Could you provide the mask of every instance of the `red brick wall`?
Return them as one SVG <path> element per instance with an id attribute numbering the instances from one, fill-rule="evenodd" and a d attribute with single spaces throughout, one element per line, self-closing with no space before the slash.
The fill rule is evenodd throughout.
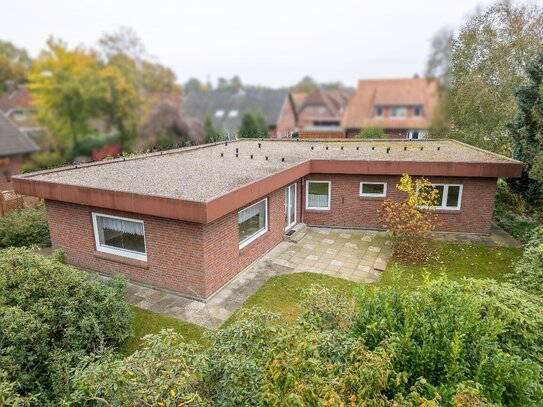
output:
<path id="1" fill-rule="evenodd" d="M 21 173 L 21 167 L 23 163 L 26 159 L 26 156 L 20 155 L 6 158 L 0 158 L 0 191 L 9 190 L 13 190 L 13 183 L 9 180 L 11 180 L 11 176 Z"/>
<path id="2" fill-rule="evenodd" d="M 53 247 L 66 249 L 68 263 L 92 270 L 113 274 L 121 273 L 133 280 L 158 287 L 176 291 L 192 297 L 205 297 L 203 266 L 203 226 L 194 223 L 96 208 L 47 200 L 46 204 L 49 226 Z M 95 255 L 95 240 L 91 216 L 92 211 L 101 213 L 127 217 L 144 221 L 147 256 L 147 269 L 100 258 Z"/>
<path id="3" fill-rule="evenodd" d="M 322 180 L 331 181 L 331 211 L 325 211 L 305 210 L 305 184 L 303 192 L 303 221 L 309 225 L 334 227 L 379 228 L 377 213 L 385 198 L 371 198 L 359 196 L 359 186 L 361 181 L 378 182 L 387 182 L 387 198 L 396 199 L 401 199 L 401 193 L 394 187 L 399 181 L 399 176 L 366 176 L 348 175 L 310 174 L 305 180 Z M 482 178 L 430 177 L 430 181 L 434 183 L 463 184 L 461 209 L 457 211 L 439 211 L 440 230 L 473 233 L 489 233 L 492 221 L 496 187 L 496 178 Z"/>
<path id="4" fill-rule="evenodd" d="M 240 250 L 239 246 L 238 211 L 233 212 L 211 223 L 204 226 L 204 262 L 206 289 L 206 296 L 209 296 L 224 285 L 241 271 L 279 243 L 283 239 L 285 222 L 284 214 L 285 188 L 281 188 L 268 195 L 268 232 L 258 238 Z"/>

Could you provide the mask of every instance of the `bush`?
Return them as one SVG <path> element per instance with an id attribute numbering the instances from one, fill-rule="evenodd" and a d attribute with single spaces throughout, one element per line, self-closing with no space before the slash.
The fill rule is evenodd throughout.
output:
<path id="1" fill-rule="evenodd" d="M 438 191 L 428 180 L 421 178 L 414 180 L 407 174 L 403 174 L 396 188 L 404 194 L 404 198 L 398 202 L 387 198 L 383 203 L 382 208 L 378 213 L 379 222 L 392 236 L 394 257 L 404 263 L 419 263 L 429 259 L 432 255 L 430 233 L 436 228 L 437 217 L 432 209 L 438 198 Z"/>
<path id="2" fill-rule="evenodd" d="M 37 209 L 31 208 L 26 208 L 19 210 L 9 212 L 4 217 L 0 219 L 0 248 L 36 245 L 43 247 L 47 247 L 51 245 L 45 208 L 42 202 Z"/>
<path id="3" fill-rule="evenodd" d="M 0 251 L 0 342 L 2 350 L 0 357 L 0 370 L 5 373 L 7 382 L 17 383 L 14 391 L 24 396 L 36 394 L 42 403 L 50 402 L 69 392 L 69 374 L 82 357 L 104 346 L 116 346 L 130 337 L 132 328 L 132 313 L 124 298 L 125 280 L 120 278 L 106 280 L 90 277 L 85 273 L 61 263 L 54 257 L 46 257 L 33 254 L 30 248 L 11 248 Z"/>
<path id="4" fill-rule="evenodd" d="M 67 164 L 68 161 L 58 152 L 39 152 L 32 155 L 29 161 L 25 163 L 22 167 L 22 171 L 25 173 L 48 169 L 57 168 Z"/>
<path id="5" fill-rule="evenodd" d="M 356 305 L 340 294 L 317 286 L 307 290 L 299 321 L 294 326 L 281 322 L 278 315 L 255 308 L 243 311 L 235 322 L 219 330 L 208 332 L 209 348 L 199 348 L 187 343 L 177 334 L 166 330 L 146 338 L 146 346 L 124 360 L 110 354 L 88 358 L 72 379 L 75 389 L 70 402 L 77 405 L 93 405 L 92 401 L 101 401 L 101 405 L 217 405 L 221 406 L 260 405 L 295 406 L 332 405 L 404 406 L 421 405 L 488 406 L 492 405 L 525 406 L 541 405 L 543 398 L 541 367 L 543 363 L 543 302 L 509 285 L 491 281 L 467 280 L 459 283 L 441 279 L 426 283 L 415 292 L 391 288 L 360 287 Z"/>
<path id="6" fill-rule="evenodd" d="M 371 126 L 360 130 L 361 131 L 357 134 L 357 138 L 364 139 L 381 139 L 386 137 L 386 135 L 384 131 L 381 127 L 375 126 Z"/>
<path id="7" fill-rule="evenodd" d="M 68 156 L 70 161 L 74 161 L 78 157 L 91 157 L 93 149 L 98 149 L 102 148 L 105 144 L 112 144 L 116 142 L 115 138 L 109 138 L 104 135 L 93 135 L 82 138 L 78 143 L 74 144 L 68 152 Z"/>
<path id="8" fill-rule="evenodd" d="M 515 264 L 515 271 L 510 277 L 513 284 L 522 289 L 531 292 L 536 295 L 543 296 L 543 227 L 538 227 L 532 230 L 530 241 L 529 241 L 521 259 Z"/>
<path id="9" fill-rule="evenodd" d="M 543 323 L 542 302 L 507 284 L 499 284 L 489 280 L 466 280 L 462 282 L 453 282 L 442 278 L 425 284 L 415 291 L 406 291 L 398 287 L 376 288 L 361 286 L 358 298 L 358 311 L 354 319 L 353 333 L 371 350 L 380 347 L 382 343 L 391 343 L 395 356 L 392 363 L 396 372 L 403 374 L 405 379 L 391 385 L 387 390 L 394 393 L 408 394 L 413 387 L 424 397 L 440 396 L 445 405 L 451 405 L 457 394 L 459 385 L 476 384 L 480 389 L 482 395 L 491 402 L 511 406 L 538 405 L 543 402 L 543 385 L 541 375 L 543 359 Z"/>

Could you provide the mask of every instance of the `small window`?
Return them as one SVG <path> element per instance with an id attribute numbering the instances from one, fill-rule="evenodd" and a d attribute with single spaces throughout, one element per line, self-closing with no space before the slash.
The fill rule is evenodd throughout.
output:
<path id="1" fill-rule="evenodd" d="M 416 117 L 421 117 L 422 109 L 422 107 L 420 106 L 415 106 L 413 109 L 413 116 Z"/>
<path id="2" fill-rule="evenodd" d="M 305 109 L 307 112 L 311 112 L 312 110 L 312 106 L 306 106 Z"/>
<path id="3" fill-rule="evenodd" d="M 375 107 L 375 117 L 380 118 L 382 118 L 384 113 L 384 111 L 383 107 L 379 106 L 377 107 Z"/>
<path id="4" fill-rule="evenodd" d="M 463 185 L 434 184 L 434 186 L 438 191 L 438 204 L 433 208 L 437 209 L 452 210 L 456 210 L 460 209 L 461 205 L 461 201 Z"/>
<path id="5" fill-rule="evenodd" d="M 330 208 L 330 200 L 331 196 L 330 191 L 331 183 L 328 181 L 307 181 L 306 196 L 306 209 L 329 210 Z"/>
<path id="6" fill-rule="evenodd" d="M 225 113 L 224 110 L 217 110 L 215 113 L 215 117 L 219 117 L 219 118 L 224 116 Z"/>
<path id="7" fill-rule="evenodd" d="M 95 235 L 96 247 L 97 251 L 133 258 L 138 260 L 147 261 L 144 231 L 144 225 L 143 221 L 112 216 L 93 213 L 92 216 Z"/>
<path id="8" fill-rule="evenodd" d="M 367 197 L 385 197 L 387 190 L 387 184 L 380 182 L 360 182 L 360 196 Z"/>
<path id="9" fill-rule="evenodd" d="M 407 138 L 413 140 L 426 138 L 425 137 L 427 133 L 423 130 L 409 130 L 407 134 Z"/>
<path id="10" fill-rule="evenodd" d="M 403 107 L 397 107 L 397 106 L 391 108 L 391 117 L 403 118 L 406 117 L 407 113 L 407 108 L 402 106 Z"/>
<path id="11" fill-rule="evenodd" d="M 320 113 L 324 113 L 326 112 L 326 108 L 324 106 L 320 106 L 322 107 L 319 107 L 319 111 Z"/>
<path id="12" fill-rule="evenodd" d="M 237 117 L 238 115 L 238 111 L 236 110 L 232 110 L 228 113 L 228 117 L 233 118 Z"/>
<path id="13" fill-rule="evenodd" d="M 20 109 L 16 109 L 18 110 L 14 110 L 14 119 L 17 121 L 22 121 L 26 119 L 26 115 L 24 111 Z"/>
<path id="14" fill-rule="evenodd" d="M 240 249 L 244 247 L 268 231 L 267 206 L 267 198 L 266 198 L 238 212 L 239 245 Z"/>

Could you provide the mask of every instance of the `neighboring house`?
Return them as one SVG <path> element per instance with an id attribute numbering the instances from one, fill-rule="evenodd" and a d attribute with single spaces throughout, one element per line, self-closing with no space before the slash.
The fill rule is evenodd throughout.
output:
<path id="1" fill-rule="evenodd" d="M 398 138 L 417 139 L 424 138 L 431 123 L 432 116 L 438 104 L 438 89 L 436 81 L 417 77 L 404 79 L 390 79 L 360 80 L 355 94 L 347 105 L 342 125 L 346 129 L 347 137 L 355 137 L 361 129 L 373 126 L 382 127 L 389 138 Z"/>
<path id="2" fill-rule="evenodd" d="M 293 92 L 291 93 L 294 104 L 296 111 L 299 111 L 304 102 L 306 97 L 307 97 L 307 93 L 301 92 Z"/>
<path id="3" fill-rule="evenodd" d="M 29 136 L 43 148 L 49 147 L 41 144 L 46 143 L 46 129 L 38 123 L 37 116 L 37 110 L 32 103 L 32 95 L 28 89 L 23 86 L 17 86 L 13 84 L 8 84 L 6 93 L 0 96 L 0 112 L 3 112 L 7 118 L 11 120 L 20 130 Z"/>
<path id="4" fill-rule="evenodd" d="M 385 198 L 401 199 L 402 195 L 395 187 L 403 173 L 427 177 L 441 193 L 437 209 L 439 231 L 486 234 L 490 232 L 498 177 L 519 177 L 523 168 L 520 162 L 451 140 L 387 141 L 336 140 L 332 143 L 307 140 L 241 140 L 200 146 L 14 176 L 15 192 L 45 198 L 50 233 L 53 247 L 66 249 L 67 261 L 77 266 L 106 273 L 121 273 L 138 282 L 178 292 L 187 296 L 207 300 L 230 280 L 284 239 L 285 233 L 298 223 L 323 227 L 379 229 L 378 212 Z"/>
<path id="5" fill-rule="evenodd" d="M 345 111 L 345 108 L 353 93 L 347 90 L 318 90 L 305 98 L 298 111 L 298 124 L 301 129 L 324 127 L 333 127 L 337 129 L 341 126 L 342 119 Z"/>
<path id="6" fill-rule="evenodd" d="M 245 112 L 250 112 L 254 114 L 261 113 L 264 117 L 268 126 L 271 138 L 288 138 L 296 128 L 297 115 L 293 100 L 289 91 L 285 90 L 261 89 L 248 89 L 235 91 L 221 91 L 191 92 L 185 98 L 181 108 L 184 115 L 196 118 L 203 123 L 207 116 L 211 119 L 215 128 L 231 136 L 235 137 L 240 126 L 242 117 Z"/>
<path id="7" fill-rule="evenodd" d="M 13 189 L 12 176 L 21 172 L 21 166 L 31 153 L 38 151 L 38 147 L 26 134 L 21 131 L 0 111 L 0 191 L 9 190 Z"/>

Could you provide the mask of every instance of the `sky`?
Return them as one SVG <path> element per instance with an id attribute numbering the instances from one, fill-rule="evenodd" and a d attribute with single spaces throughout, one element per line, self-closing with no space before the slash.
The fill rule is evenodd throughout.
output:
<path id="1" fill-rule="evenodd" d="M 32 56 L 37 56 L 50 35 L 61 38 L 71 45 L 95 46 L 102 33 L 117 31 L 121 27 L 130 27 L 138 33 L 150 54 L 159 62 L 173 69 L 181 83 L 192 77 L 215 82 L 217 78 L 239 75 L 244 83 L 277 87 L 292 85 L 308 74 L 320 82 L 340 81 L 349 86 L 355 86 L 359 78 L 409 77 L 424 72 L 432 37 L 443 25 L 457 29 L 479 7 L 488 6 L 493 1 L 451 0 L 270 0 L 266 1 L 232 0 L 146 0 L 0 0 L 0 37 L 28 50 Z"/>

